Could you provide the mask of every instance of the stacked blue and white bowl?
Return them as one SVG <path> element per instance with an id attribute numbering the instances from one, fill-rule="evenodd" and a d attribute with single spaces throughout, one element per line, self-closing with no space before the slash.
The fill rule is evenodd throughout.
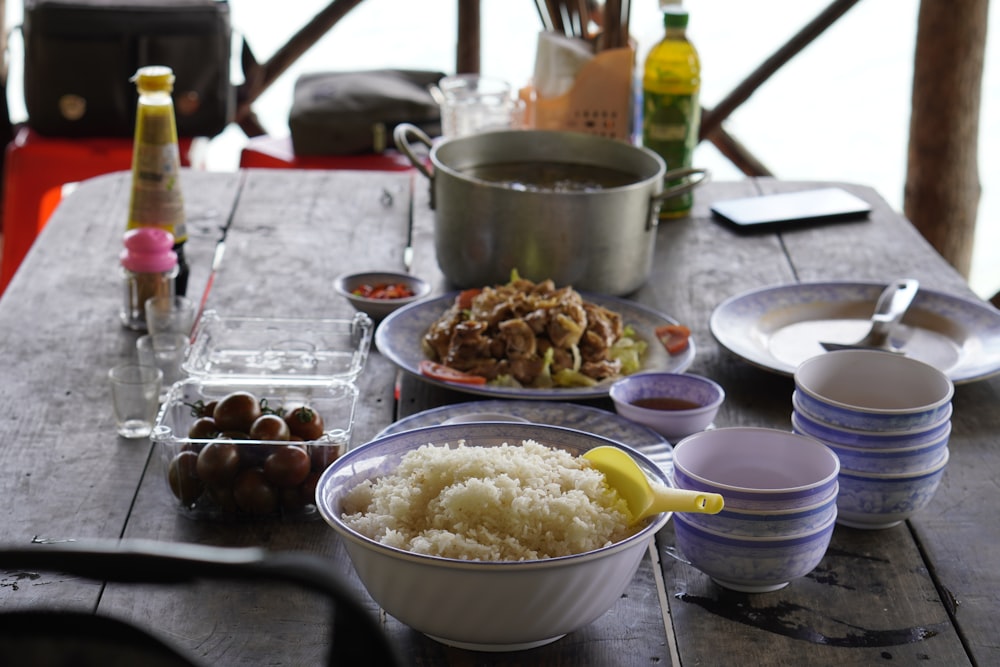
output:
<path id="1" fill-rule="evenodd" d="M 837 515 L 838 476 L 839 462 L 829 449 L 813 439 L 778 429 L 743 427 L 729 427 L 699 432 L 682 440 L 674 449 L 672 480 L 677 488 L 722 494 L 726 503 L 718 514 L 675 513 L 673 517 L 677 547 L 687 561 L 723 587 L 745 592 L 765 592 L 777 590 L 812 571 L 821 561 L 829 545 Z"/>
<path id="2" fill-rule="evenodd" d="M 840 350 L 811 358 L 796 368 L 791 423 L 794 432 L 816 439 L 829 447 L 840 460 L 838 507 L 838 523 L 856 528 L 875 529 L 894 526 L 926 506 L 932 499 L 944 473 L 949 457 L 948 443 L 951 430 L 953 384 L 945 374 L 926 363 L 898 354 L 872 350 Z"/>

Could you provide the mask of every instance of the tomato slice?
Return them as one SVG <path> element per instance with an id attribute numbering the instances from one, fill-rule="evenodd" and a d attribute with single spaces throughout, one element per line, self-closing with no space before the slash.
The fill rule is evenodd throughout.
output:
<path id="1" fill-rule="evenodd" d="M 480 288 L 472 288 L 461 291 L 456 298 L 456 302 L 460 309 L 465 310 L 471 308 L 473 299 L 483 290 Z"/>
<path id="2" fill-rule="evenodd" d="M 687 326 L 679 324 L 668 324 L 656 328 L 655 333 L 669 354 L 674 355 L 681 353 L 688 348 L 691 331 Z"/>
<path id="3" fill-rule="evenodd" d="M 484 377 L 463 372 L 442 364 L 429 360 L 421 360 L 418 365 L 419 370 L 422 375 L 441 381 L 461 384 L 476 385 L 484 385 L 488 381 Z"/>

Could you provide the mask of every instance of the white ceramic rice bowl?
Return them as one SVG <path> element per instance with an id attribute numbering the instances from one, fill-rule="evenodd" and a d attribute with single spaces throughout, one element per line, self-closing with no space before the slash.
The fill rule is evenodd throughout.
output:
<path id="1" fill-rule="evenodd" d="M 427 443 L 443 444 L 465 439 L 468 445 L 493 446 L 530 439 L 580 455 L 598 445 L 622 446 L 605 438 L 570 429 L 533 424 L 487 422 L 435 426 L 387 435 L 348 452 L 327 469 L 317 485 L 317 505 L 326 522 L 340 535 L 359 576 L 373 599 L 388 613 L 409 626 L 445 644 L 480 651 L 514 651 L 543 645 L 591 623 L 614 606 L 631 581 L 653 535 L 669 521 L 669 512 L 652 517 L 641 531 L 618 543 L 587 553 L 550 559 L 514 562 L 467 561 L 422 555 L 382 545 L 348 528 L 341 519 L 341 500 L 348 490 L 367 479 L 391 472 L 405 453 Z M 669 486 L 667 475 L 641 453 L 627 449 L 649 477 L 657 482 Z"/>

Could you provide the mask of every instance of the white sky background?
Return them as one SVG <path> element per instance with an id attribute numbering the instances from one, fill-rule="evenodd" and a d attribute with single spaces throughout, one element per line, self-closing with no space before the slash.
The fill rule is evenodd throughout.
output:
<path id="1" fill-rule="evenodd" d="M 779 177 L 800 180 L 839 180 L 872 185 L 896 210 L 901 210 L 905 175 L 913 56 L 919 0 L 862 0 L 827 32 L 784 67 L 726 121 L 726 127 Z M 456 0 L 364 0 L 260 97 L 253 107 L 270 135 L 285 136 L 294 80 L 302 73 L 396 67 L 453 71 L 456 63 Z M 688 32 L 702 59 L 702 103 L 714 105 L 777 48 L 829 4 L 830 0 L 685 0 L 691 16 Z M 1000 288 L 1000 124 L 988 120 L 1000 117 L 1000 10 L 993 8 L 987 52 L 980 123 L 980 175 L 983 186 L 970 286 L 987 299 Z M 522 85 L 532 74 L 539 21 L 534 2 L 527 0 L 482 0 L 481 72 Z M 263 62 L 330 0 L 230 0 L 233 24 Z M 657 0 L 633 0 L 631 32 L 638 45 L 638 64 L 663 33 Z M 233 126 L 211 143 L 207 158 L 209 169 L 235 170 L 246 137 Z M 696 151 L 695 164 L 710 168 L 714 180 L 735 180 L 743 176 L 707 142 Z M 20 97 L 20 39 L 15 35 L 11 41 L 10 105 L 14 121 L 26 116 Z M 21 22 L 21 1 L 7 0 L 7 28 Z"/>

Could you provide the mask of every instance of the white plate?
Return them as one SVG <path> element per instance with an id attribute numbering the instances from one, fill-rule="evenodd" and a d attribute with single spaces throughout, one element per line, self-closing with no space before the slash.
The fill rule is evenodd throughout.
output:
<path id="1" fill-rule="evenodd" d="M 592 387 L 575 387 L 540 389 L 447 383 L 423 376 L 419 372 L 419 362 L 427 358 L 422 347 L 422 339 L 428 328 L 452 305 L 458 291 L 444 296 L 411 304 L 392 313 L 377 328 L 375 334 L 375 347 L 400 368 L 430 383 L 458 391 L 490 397 L 513 398 L 527 398 L 539 400 L 571 400 L 606 397 L 612 381 L 606 381 Z M 649 344 L 642 360 L 642 371 L 656 370 L 682 372 L 689 368 L 695 358 L 695 344 L 693 338 L 685 352 L 671 356 L 658 341 L 655 334 L 656 327 L 679 322 L 639 304 L 610 296 L 580 293 L 584 299 L 620 313 L 625 324 L 632 326 L 638 336 Z"/>
<path id="2" fill-rule="evenodd" d="M 785 285 L 751 291 L 726 300 L 715 309 L 710 320 L 711 333 L 721 345 L 745 361 L 765 369 L 791 376 L 802 361 L 825 352 L 819 341 L 850 343 L 859 340 L 868 330 L 875 303 L 885 285 L 880 283 L 822 282 Z M 912 304 L 891 338 L 905 354 L 938 368 L 957 384 L 979 380 L 1000 373 L 1000 312 L 983 302 L 920 288 Z"/>
<path id="3" fill-rule="evenodd" d="M 672 460 L 672 446 L 660 435 L 647 427 L 624 418 L 615 413 L 593 407 L 567 403 L 509 400 L 491 400 L 452 404 L 423 411 L 404 418 L 383 429 L 375 438 L 408 430 L 441 424 L 446 421 L 477 415 L 507 415 L 519 417 L 533 423 L 559 426 L 592 433 L 632 447 L 647 456 L 667 473 L 671 474 Z"/>

